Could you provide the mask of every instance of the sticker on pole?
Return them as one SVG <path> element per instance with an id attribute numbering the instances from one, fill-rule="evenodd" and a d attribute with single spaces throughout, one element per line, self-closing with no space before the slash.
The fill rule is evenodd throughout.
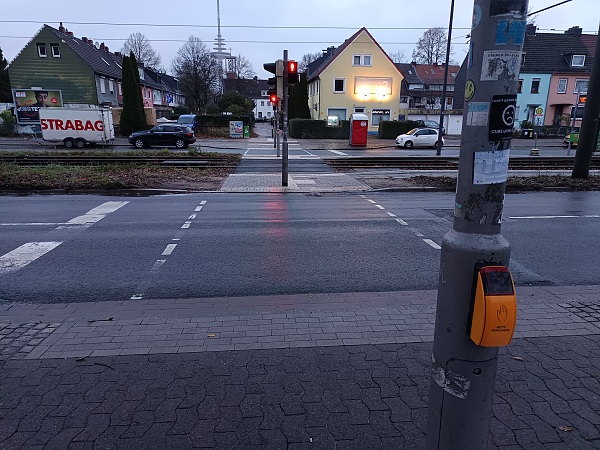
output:
<path id="1" fill-rule="evenodd" d="M 486 184 L 498 184 L 507 181 L 509 157 L 509 150 L 497 150 L 495 151 L 475 152 L 474 157 L 473 184 L 477 185 Z"/>
<path id="2" fill-rule="evenodd" d="M 467 106 L 466 124 L 470 126 L 488 126 L 488 121 L 490 106 L 490 102 L 470 102 Z"/>
<path id="3" fill-rule="evenodd" d="M 467 101 L 471 100 L 475 92 L 475 85 L 473 81 L 471 80 L 467 80 L 465 87 L 465 100 L 467 100 Z"/>
<path id="4" fill-rule="evenodd" d="M 493 96 L 490 109 L 489 124 L 489 141 L 495 141 L 511 138 L 515 120 L 516 108 L 516 95 L 512 94 L 513 95 L 497 95 Z"/>
<path id="5" fill-rule="evenodd" d="M 511 15 L 514 17 L 524 17 L 527 2 L 520 0 L 497 0 L 490 3 L 490 17 L 501 15 Z"/>
<path id="6" fill-rule="evenodd" d="M 481 77 L 481 81 L 514 81 L 520 65 L 521 52 L 517 51 L 485 51 L 483 57 Z"/>

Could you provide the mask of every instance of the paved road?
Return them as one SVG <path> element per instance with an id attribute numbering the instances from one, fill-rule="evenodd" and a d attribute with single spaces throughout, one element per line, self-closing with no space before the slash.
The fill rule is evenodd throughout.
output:
<path id="1" fill-rule="evenodd" d="M 210 193 L 142 198 L 87 196 L 52 196 L 0 197 L 0 300 L 44 303 L 139 299 L 144 298 L 174 298 L 333 292 L 390 291 L 436 288 L 441 238 L 451 227 L 453 193 L 392 193 L 372 192 L 353 194 L 246 194 Z M 600 199 L 598 192 L 556 192 L 507 195 L 503 232 L 513 245 L 512 266 L 518 285 L 595 284 L 600 278 L 596 249 Z"/>

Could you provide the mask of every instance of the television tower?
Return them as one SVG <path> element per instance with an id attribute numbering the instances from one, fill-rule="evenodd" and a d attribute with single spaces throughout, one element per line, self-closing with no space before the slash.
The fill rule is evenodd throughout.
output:
<path id="1" fill-rule="evenodd" d="M 218 31 L 216 39 L 215 37 L 214 51 L 210 53 L 215 57 L 218 62 L 219 66 L 219 75 L 220 93 L 223 93 L 223 61 L 227 59 L 231 59 L 232 57 L 230 52 L 227 52 L 225 41 L 221 34 L 220 21 L 220 7 L 219 0 L 217 0 L 217 19 Z"/>

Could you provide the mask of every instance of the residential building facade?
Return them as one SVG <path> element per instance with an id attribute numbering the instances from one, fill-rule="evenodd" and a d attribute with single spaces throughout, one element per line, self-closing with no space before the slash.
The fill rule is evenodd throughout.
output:
<path id="1" fill-rule="evenodd" d="M 369 119 L 368 133 L 376 133 L 380 120 L 398 120 L 400 92 L 403 76 L 395 65 L 364 26 L 339 47 L 329 47 L 320 58 L 309 64 L 307 72 L 309 108 L 313 119 L 326 120 L 331 123 L 341 120 L 349 120 L 352 113 L 362 113 L 367 115 Z"/>
<path id="2" fill-rule="evenodd" d="M 223 80 L 223 87 L 224 93 L 235 91 L 252 100 L 255 105 L 253 111 L 254 119 L 258 121 L 265 121 L 270 120 L 273 116 L 273 106 L 269 99 L 268 93 L 269 87 L 266 80 L 258 79 L 256 76 L 251 79 L 247 79 L 235 78 L 234 74 L 228 74 L 228 77 Z"/>
<path id="3" fill-rule="evenodd" d="M 39 31 L 26 45 L 10 64 L 8 69 L 13 89 L 29 89 L 34 87 L 46 90 L 61 91 L 64 107 L 121 107 L 123 102 L 122 89 L 122 56 L 119 52 L 112 53 L 104 43 L 95 43 L 86 37 L 78 38 L 61 25 L 58 30 L 45 24 Z M 165 96 L 164 85 L 148 75 L 148 69 L 139 67 L 142 96 L 145 107 L 153 107 L 157 104 L 163 105 Z M 185 101 L 183 94 L 177 90 L 178 95 L 172 96 L 169 106 L 183 105 Z"/>

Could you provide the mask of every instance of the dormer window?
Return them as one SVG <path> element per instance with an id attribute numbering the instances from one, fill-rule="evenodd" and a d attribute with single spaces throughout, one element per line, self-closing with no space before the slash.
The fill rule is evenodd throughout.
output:
<path id="1" fill-rule="evenodd" d="M 39 44 L 36 44 L 38 55 L 40 57 L 45 58 L 47 57 L 47 53 L 46 46 L 47 45 L 38 43 Z"/>
<path id="2" fill-rule="evenodd" d="M 584 67 L 585 65 L 585 55 L 572 55 L 571 63 L 571 67 Z"/>

